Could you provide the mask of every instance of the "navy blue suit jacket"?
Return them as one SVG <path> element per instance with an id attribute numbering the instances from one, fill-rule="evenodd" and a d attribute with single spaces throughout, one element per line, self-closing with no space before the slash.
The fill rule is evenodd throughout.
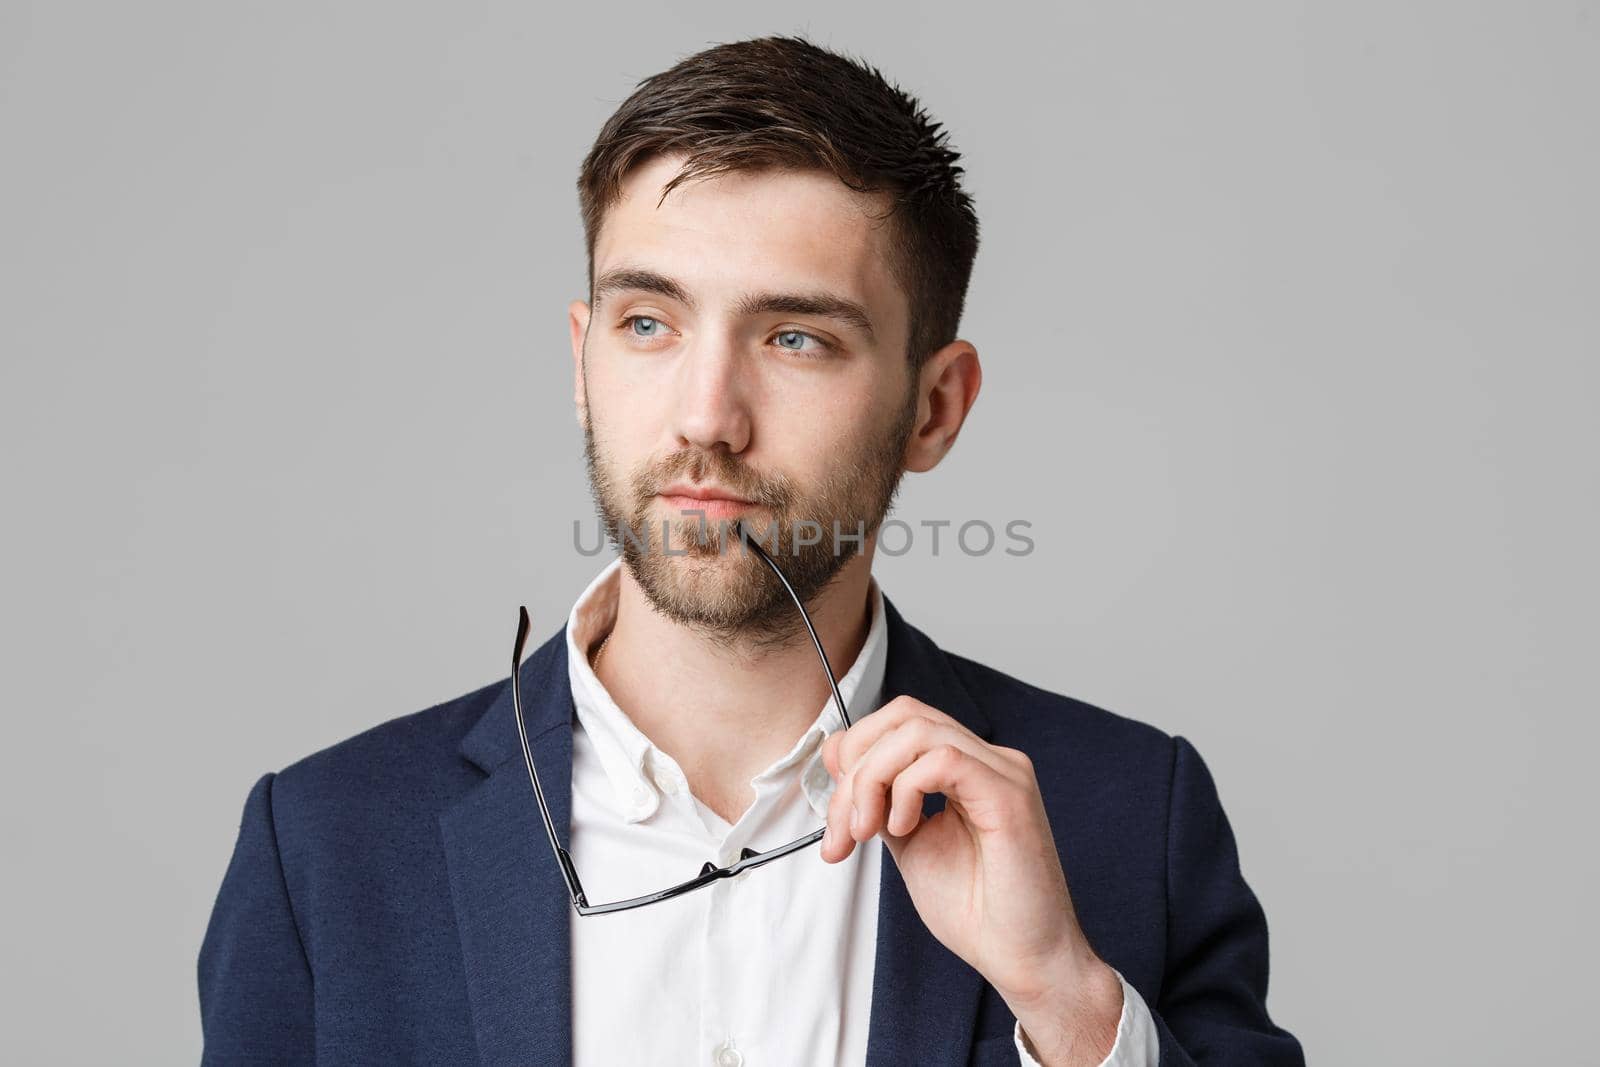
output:
<path id="1" fill-rule="evenodd" d="M 517 738 L 508 677 L 449 702 L 385 723 L 259 779 L 245 801 L 240 831 L 198 956 L 205 1064 L 481 1064 L 487 1066 L 570 1063 L 570 902 L 543 830 Z M 907 693 L 947 713 L 990 743 L 1021 749 L 1033 759 L 1079 920 L 1093 948 L 1140 992 L 1156 1017 L 1162 1064 L 1303 1064 L 1301 1048 L 1267 1013 L 1268 933 L 1263 911 L 1241 874 L 1234 839 L 1207 768 L 1189 742 L 1142 723 L 1038 688 L 940 648 L 885 599 L 888 639 L 885 700 Z M 994 988 L 926 931 L 888 851 L 884 849 L 867 1062 L 918 1067 L 1014 1064 L 1013 1016 Z M 557 828 L 569 825 L 572 706 L 564 626 L 523 662 L 521 676 L 530 742 Z M 929 815 L 943 807 L 942 794 L 926 799 Z"/>

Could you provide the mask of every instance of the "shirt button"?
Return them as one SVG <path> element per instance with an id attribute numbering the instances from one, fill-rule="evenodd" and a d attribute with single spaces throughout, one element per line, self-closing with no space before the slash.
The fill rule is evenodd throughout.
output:
<path id="1" fill-rule="evenodd" d="M 730 1044 L 725 1044 L 716 1051 L 713 1058 L 713 1063 L 718 1067 L 741 1067 L 744 1061 L 742 1053 Z"/>
<path id="2" fill-rule="evenodd" d="M 633 801 L 636 808 L 643 809 L 649 805 L 650 797 L 649 791 L 643 786 L 637 786 L 633 793 Z"/>

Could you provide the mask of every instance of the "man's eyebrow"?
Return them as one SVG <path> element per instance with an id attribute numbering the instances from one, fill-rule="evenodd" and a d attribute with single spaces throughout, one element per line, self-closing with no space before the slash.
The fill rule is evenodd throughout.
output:
<path id="1" fill-rule="evenodd" d="M 824 291 L 807 292 L 766 292 L 747 294 L 738 301 L 735 311 L 743 317 L 772 312 L 830 318 L 860 331 L 870 339 L 877 339 L 867 310 L 858 302 Z M 695 302 L 686 289 L 673 279 L 651 270 L 624 267 L 606 271 L 596 281 L 592 298 L 597 306 L 607 295 L 626 291 L 654 293 L 696 310 Z"/>
<path id="2" fill-rule="evenodd" d="M 867 312 L 859 303 L 825 292 L 795 293 L 767 292 L 746 295 L 737 304 L 739 315 L 750 316 L 770 312 L 831 318 L 864 333 L 870 339 L 875 339 L 875 332 Z"/>
<path id="3" fill-rule="evenodd" d="M 686 290 L 672 279 L 653 271 L 636 268 L 616 268 L 603 273 L 595 282 L 592 295 L 593 303 L 598 304 L 609 294 L 627 291 L 636 291 L 654 293 L 683 304 L 693 309 L 695 304 Z"/>

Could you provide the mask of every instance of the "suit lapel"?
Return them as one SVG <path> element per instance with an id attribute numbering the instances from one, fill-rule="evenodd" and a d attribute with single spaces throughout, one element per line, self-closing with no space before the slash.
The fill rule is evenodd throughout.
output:
<path id="1" fill-rule="evenodd" d="M 462 754 L 488 775 L 439 817 L 479 1053 L 483 1067 L 540 1064 L 567 1066 L 571 1064 L 570 899 L 545 834 L 517 736 L 509 678 L 461 745 Z M 572 701 L 566 662 L 566 626 L 526 659 L 519 674 L 530 746 L 551 815 L 565 847 L 570 824 L 571 790 Z"/>
<path id="2" fill-rule="evenodd" d="M 898 1064 L 963 1067 L 969 1060 L 983 980 L 980 974 L 939 942 L 922 921 L 887 847 L 882 851 L 877 942 L 867 1060 L 871 1066 Z M 909 625 L 885 596 L 888 631 L 884 702 L 906 693 L 952 716 L 980 737 L 990 736 L 989 722 L 954 673 L 943 652 L 924 633 Z M 924 813 L 931 816 L 945 806 L 942 793 L 924 799 Z"/>

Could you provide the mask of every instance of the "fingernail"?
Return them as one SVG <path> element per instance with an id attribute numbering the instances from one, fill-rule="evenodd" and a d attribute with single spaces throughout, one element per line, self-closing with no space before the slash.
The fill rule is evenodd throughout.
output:
<path id="1" fill-rule="evenodd" d="M 851 819 L 850 825 L 852 834 L 856 833 L 859 829 L 860 817 L 859 810 L 854 806 L 852 806 Z"/>

